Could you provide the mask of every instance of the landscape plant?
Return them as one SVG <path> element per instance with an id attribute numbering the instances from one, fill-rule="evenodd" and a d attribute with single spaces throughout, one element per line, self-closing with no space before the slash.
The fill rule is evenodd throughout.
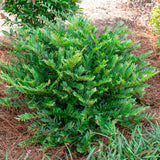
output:
<path id="1" fill-rule="evenodd" d="M 40 15 L 46 16 L 50 21 L 54 22 L 56 18 L 57 15 L 62 17 L 62 19 L 66 19 L 69 16 L 73 15 L 77 12 L 78 12 L 80 0 L 33 0 L 35 1 L 31 0 L 5 0 L 3 6 L 3 10 L 11 15 L 14 15 L 15 17 L 15 23 L 22 25 L 22 24 L 31 26 L 38 27 L 44 26 L 44 22 L 40 19 L 37 17 Z M 13 23 L 9 18 L 9 17 L 6 18 L 7 22 L 11 22 L 12 25 Z"/>
<path id="2" fill-rule="evenodd" d="M 154 28 L 154 32 L 157 34 L 158 34 L 158 47 L 160 47 L 160 1 L 157 1 L 157 2 L 151 13 L 150 19 L 150 23 L 152 24 Z"/>
<path id="3" fill-rule="evenodd" d="M 95 26 L 91 25 L 87 18 L 80 16 L 68 18 L 67 23 L 60 18 L 57 19 L 55 24 L 42 17 L 45 24 L 45 28 L 36 28 L 18 29 L 11 42 L 12 49 L 9 63 L 0 62 L 0 79 L 8 83 L 7 96 L 0 100 L 1 104 L 8 107 L 22 107 L 25 105 L 34 111 L 18 115 L 17 119 L 22 121 L 31 120 L 35 120 L 29 127 L 33 134 L 33 138 L 25 142 L 25 144 L 41 143 L 44 149 L 62 144 L 73 144 L 77 149 L 81 153 L 89 152 L 98 133 L 104 134 L 112 136 L 113 126 L 116 124 L 133 129 L 136 124 L 140 124 L 140 121 L 146 118 L 145 112 L 150 107 L 137 106 L 136 100 L 142 98 L 147 86 L 144 82 L 154 75 L 158 72 L 156 68 L 150 65 L 151 64 L 143 59 L 152 52 L 149 52 L 138 57 L 130 53 L 140 45 L 127 39 L 127 33 L 130 33 L 123 24 L 119 23 L 112 28 L 107 27 L 99 37 L 96 37 L 97 30 Z"/>

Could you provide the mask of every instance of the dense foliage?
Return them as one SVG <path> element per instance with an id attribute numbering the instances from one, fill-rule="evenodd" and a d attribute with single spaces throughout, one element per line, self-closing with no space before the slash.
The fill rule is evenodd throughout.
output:
<path id="1" fill-rule="evenodd" d="M 160 47 L 160 2 L 157 2 L 157 3 L 153 10 L 152 11 L 151 17 L 150 18 L 150 22 L 153 26 L 155 30 L 154 30 L 158 35 L 158 47 Z"/>
<path id="2" fill-rule="evenodd" d="M 35 1 L 29 0 L 5 0 L 3 10 L 4 10 L 12 15 L 13 13 L 16 17 L 16 21 L 18 24 L 18 21 L 21 26 L 23 22 L 24 23 L 27 24 L 31 26 L 38 26 L 38 27 L 42 26 L 44 22 L 40 19 L 37 17 L 40 15 L 46 16 L 50 21 L 55 21 L 55 18 L 57 15 L 60 16 L 64 19 L 68 18 L 67 17 L 67 16 L 75 14 L 79 8 L 78 3 L 81 1 L 79 0 L 33 0 Z"/>
<path id="3" fill-rule="evenodd" d="M 111 128 L 113 124 L 117 124 L 132 128 L 133 124 L 138 123 L 144 118 L 143 111 L 148 107 L 137 107 L 135 99 L 143 96 L 146 86 L 145 81 L 157 73 L 156 69 L 147 62 L 143 60 L 150 53 L 137 57 L 130 53 L 134 48 L 138 47 L 136 43 L 126 39 L 128 32 L 123 24 L 117 24 L 113 29 L 107 28 L 97 39 L 96 34 L 97 30 L 85 17 L 72 17 L 66 24 L 62 19 L 58 19 L 55 25 L 46 20 L 45 23 L 45 28 L 33 29 L 28 28 L 27 30 L 19 29 L 18 33 L 12 42 L 13 50 L 10 59 L 10 63 L 0 63 L 1 71 L 0 78 L 11 85 L 6 92 L 9 96 L 1 99 L 0 103 L 9 107 L 16 107 L 21 106 L 26 103 L 30 109 L 36 108 L 37 112 L 21 114 L 16 118 L 23 121 L 35 119 L 35 122 L 29 127 L 33 132 L 34 137 L 27 143 L 40 143 L 46 148 L 54 146 L 58 144 L 74 142 L 74 145 L 78 147 L 79 152 L 89 151 L 94 134 L 93 132 L 97 132 L 107 134 L 112 131 Z M 15 99 L 23 94 L 25 99 L 15 102 Z"/>

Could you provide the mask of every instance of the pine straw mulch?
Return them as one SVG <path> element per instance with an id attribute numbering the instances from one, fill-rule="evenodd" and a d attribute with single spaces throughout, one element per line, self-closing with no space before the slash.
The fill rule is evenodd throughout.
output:
<path id="1" fill-rule="evenodd" d="M 6 108 L 0 105 L 0 160 L 5 160 L 6 152 L 8 149 L 8 154 L 9 160 L 15 160 L 23 154 L 23 159 L 34 160 L 41 160 L 44 154 L 44 151 L 39 150 L 40 146 L 39 145 L 35 146 L 34 145 L 27 147 L 22 148 L 18 145 L 20 142 L 25 140 L 32 136 L 30 132 L 28 131 L 27 126 L 32 122 L 20 122 L 14 119 L 17 115 L 30 111 L 26 107 L 22 107 L 18 109 L 10 108 Z M 133 21 L 129 21 L 125 20 L 118 18 L 120 19 L 112 19 L 111 21 L 108 19 L 104 19 L 103 21 L 99 20 L 93 22 L 99 29 L 97 36 L 103 31 L 106 25 L 112 26 L 119 20 L 123 20 L 130 29 L 135 32 L 130 34 L 128 37 L 135 41 L 140 41 L 141 47 L 135 50 L 134 49 L 134 54 L 138 56 L 148 51 L 153 50 L 152 54 L 146 58 L 151 64 L 159 68 L 160 68 L 160 53 L 159 49 L 155 47 L 156 45 L 156 36 L 146 28 L 137 26 Z M 156 113 L 156 117 L 160 117 L 160 73 L 159 73 L 153 77 L 146 82 L 150 85 L 146 90 L 146 94 L 145 94 L 143 99 L 143 103 L 151 106 L 150 113 Z M 67 152 L 66 146 L 62 145 L 62 146 L 48 150 L 47 153 L 51 153 L 57 155 L 65 160 L 65 152 Z M 0 61 L 8 61 L 7 55 L 9 51 L 7 48 L 0 45 Z M 1 83 L 0 86 L 0 98 L 4 96 L 4 90 L 6 89 L 6 85 Z M 82 155 L 78 155 L 75 153 L 73 153 L 74 160 L 80 160 L 82 157 Z M 6 38 L 4 37 L 0 37 L 0 42 L 8 43 Z M 58 159 L 53 156 L 52 159 L 54 160 Z"/>

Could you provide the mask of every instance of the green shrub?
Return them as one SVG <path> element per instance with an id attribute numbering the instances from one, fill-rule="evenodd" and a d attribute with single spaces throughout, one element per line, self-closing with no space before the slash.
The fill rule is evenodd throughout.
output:
<path id="1" fill-rule="evenodd" d="M 160 4 L 158 1 L 157 4 L 152 11 L 151 17 L 150 18 L 150 22 L 153 26 L 155 30 L 154 30 L 156 34 L 157 32 L 158 36 L 158 47 L 160 47 Z"/>
<path id="2" fill-rule="evenodd" d="M 122 125 L 133 129 L 133 125 L 146 117 L 141 113 L 149 107 L 137 107 L 135 99 L 143 96 L 147 84 L 144 84 L 145 81 L 157 73 L 156 69 L 148 64 L 150 63 L 143 60 L 150 53 L 137 57 L 129 52 L 138 47 L 136 43 L 126 39 L 128 32 L 123 24 L 118 24 L 112 29 L 107 27 L 98 39 L 96 36 L 97 29 L 86 18 L 80 17 L 69 18 L 68 25 L 62 19 L 58 19 L 56 25 L 46 20 L 45 23 L 45 28 L 24 30 L 20 28 L 17 35 L 12 42 L 13 51 L 10 57 L 10 63 L 0 63 L 1 71 L 0 78 L 11 85 L 7 91 L 8 97 L 1 99 L 0 103 L 8 107 L 15 107 L 22 106 L 23 102 L 31 109 L 37 109 L 37 112 L 21 114 L 17 119 L 22 121 L 35 119 L 35 122 L 29 127 L 33 133 L 34 137 L 26 143 L 41 143 L 44 148 L 52 147 L 58 144 L 67 143 L 73 143 L 78 147 L 78 151 L 83 152 L 90 150 L 90 145 L 94 135 L 92 131 L 103 133 L 108 133 L 113 123 Z M 14 102 L 22 93 L 25 99 Z"/>
<path id="3" fill-rule="evenodd" d="M 38 27 L 42 26 L 44 22 L 39 19 L 38 16 L 46 16 L 49 20 L 54 21 L 55 21 L 55 17 L 58 15 L 62 17 L 64 19 L 66 19 L 67 16 L 75 14 L 75 13 L 79 8 L 78 3 L 80 3 L 80 0 L 35 0 L 35 4 L 31 1 L 33 0 L 5 0 L 3 10 L 4 10 L 12 15 L 14 15 L 16 16 L 16 20 L 17 24 L 19 21 L 17 20 L 22 20 L 20 21 L 20 25 L 23 23 L 28 24 L 34 26 L 38 26 Z"/>

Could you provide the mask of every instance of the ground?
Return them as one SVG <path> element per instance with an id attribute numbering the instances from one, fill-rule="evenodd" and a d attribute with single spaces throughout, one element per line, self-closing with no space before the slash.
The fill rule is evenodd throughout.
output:
<path id="1" fill-rule="evenodd" d="M 156 40 L 157 36 L 151 32 L 151 28 L 148 24 L 148 14 L 153 6 L 152 1 L 143 1 L 144 3 L 139 4 L 134 3 L 130 3 L 126 0 L 82 0 L 81 6 L 85 15 L 86 16 L 91 19 L 91 23 L 97 26 L 99 30 L 98 31 L 97 36 L 103 31 L 106 26 L 112 26 L 119 21 L 123 21 L 125 24 L 132 32 L 128 37 L 134 41 L 139 41 L 141 47 L 135 50 L 133 53 L 138 56 L 148 51 L 152 50 L 154 52 L 146 58 L 153 66 L 160 68 L 160 52 L 156 45 Z M 27 128 L 27 124 L 16 120 L 14 118 L 17 114 L 23 113 L 28 109 L 24 107 L 18 110 L 14 109 L 6 108 L 0 105 L 0 159 L 3 160 L 5 159 L 6 152 L 8 149 L 8 154 L 9 160 L 13 160 L 18 159 L 19 156 L 23 154 L 23 159 L 36 160 L 40 160 L 44 155 L 43 151 L 39 151 L 39 146 L 33 146 L 22 148 L 18 145 L 21 141 L 23 141 L 27 139 L 31 136 Z M 156 113 L 156 117 L 160 116 L 160 73 L 159 73 L 153 77 L 146 82 L 150 86 L 146 89 L 146 93 L 141 103 L 152 106 L 149 112 Z M 47 152 L 49 152 L 58 155 L 65 160 L 66 147 L 61 145 L 61 147 L 52 149 Z M 7 61 L 8 59 L 9 50 L 5 47 L 0 45 L 0 61 Z M 7 44 L 8 40 L 1 32 L 4 29 L 8 29 L 7 25 L 0 28 L 0 42 Z M 0 97 L 4 97 L 4 91 L 7 85 L 0 83 Z M 78 160 L 82 158 L 80 154 L 74 157 Z M 4 22 L 3 16 L 1 16 L 0 25 Z M 51 157 L 55 160 L 56 158 Z"/>

